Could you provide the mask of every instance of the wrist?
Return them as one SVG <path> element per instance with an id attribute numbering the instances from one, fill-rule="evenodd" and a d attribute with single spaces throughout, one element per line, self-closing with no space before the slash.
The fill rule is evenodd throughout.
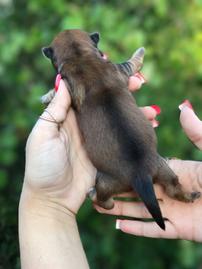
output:
<path id="1" fill-rule="evenodd" d="M 31 269 L 36 268 L 40 269 L 57 268 L 66 268 L 67 264 L 73 269 L 80 268 L 89 268 L 87 262 L 81 243 L 76 221 L 75 215 L 65 207 L 64 208 L 61 204 L 46 198 L 43 195 L 34 193 L 24 186 L 21 195 L 19 209 L 19 237 L 21 261 L 21 268 Z"/>
<path id="2" fill-rule="evenodd" d="M 25 182 L 24 184 L 20 198 L 19 209 L 19 217 L 25 217 L 25 215 L 32 216 L 36 218 L 48 218 L 53 220 L 65 222 L 68 220 L 75 220 L 75 213 L 65 205 L 58 199 L 48 195 L 41 190 L 33 190 L 27 186 Z"/>

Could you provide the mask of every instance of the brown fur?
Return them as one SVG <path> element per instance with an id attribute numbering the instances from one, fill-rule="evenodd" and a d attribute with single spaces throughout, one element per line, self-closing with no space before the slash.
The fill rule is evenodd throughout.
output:
<path id="1" fill-rule="evenodd" d="M 153 129 L 148 121 L 137 106 L 132 95 L 128 90 L 128 76 L 131 75 L 121 71 L 120 65 L 116 65 L 107 60 L 102 59 L 102 55 L 97 47 L 97 43 L 98 35 L 91 36 L 87 33 L 79 30 L 67 30 L 58 34 L 49 47 L 44 49 L 44 53 L 51 59 L 56 70 L 60 72 L 63 78 L 68 84 L 79 126 L 84 139 L 85 147 L 93 164 L 98 169 L 95 190 L 91 191 L 90 196 L 101 206 L 108 209 L 113 207 L 113 195 L 133 189 L 137 191 L 152 215 L 161 228 L 165 228 L 161 213 L 154 192 L 152 182 L 156 182 L 162 185 L 169 196 L 186 202 L 192 201 L 200 195 L 197 193 L 189 193 L 183 192 L 177 177 L 158 153 L 156 149 L 156 137 Z"/>

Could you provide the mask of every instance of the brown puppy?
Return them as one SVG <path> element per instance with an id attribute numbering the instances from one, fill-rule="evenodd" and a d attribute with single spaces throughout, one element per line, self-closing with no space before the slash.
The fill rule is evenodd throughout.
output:
<path id="1" fill-rule="evenodd" d="M 112 196 L 116 194 L 133 190 L 137 192 L 151 214 L 161 228 L 165 230 L 165 225 L 161 213 L 153 188 L 153 182 L 157 182 L 163 186 L 166 192 L 171 197 L 186 202 L 192 201 L 201 195 L 196 192 L 188 193 L 183 191 L 177 177 L 169 167 L 163 158 L 157 153 L 156 138 L 153 128 L 137 106 L 132 95 L 128 90 L 128 77 L 140 69 L 144 54 L 144 49 L 139 49 L 130 60 L 122 64 L 116 65 L 107 60 L 103 59 L 102 53 L 97 47 L 99 37 L 98 33 L 91 34 L 78 30 L 67 30 L 58 34 L 49 47 L 43 48 L 43 52 L 52 62 L 57 72 L 61 74 L 63 79 L 67 82 L 80 129 L 84 139 L 85 147 L 93 164 L 97 169 L 97 173 L 95 191 L 90 191 L 90 196 L 94 200 L 102 207 L 109 209 L 114 206 Z"/>

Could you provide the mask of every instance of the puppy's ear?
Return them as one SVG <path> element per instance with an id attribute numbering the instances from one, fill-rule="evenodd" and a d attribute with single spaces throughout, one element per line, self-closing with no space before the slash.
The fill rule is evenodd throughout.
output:
<path id="1" fill-rule="evenodd" d="M 50 59 L 54 58 L 53 57 L 53 49 L 50 47 L 44 47 L 43 49 L 42 47 L 42 52 L 44 56 Z"/>
<path id="2" fill-rule="evenodd" d="M 91 33 L 90 36 L 90 37 L 95 44 L 97 45 L 99 41 L 100 37 L 100 34 L 97 32 L 93 32 L 95 33 Z"/>

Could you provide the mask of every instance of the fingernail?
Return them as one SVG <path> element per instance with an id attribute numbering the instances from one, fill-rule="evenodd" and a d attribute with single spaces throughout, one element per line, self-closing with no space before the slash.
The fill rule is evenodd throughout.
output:
<path id="1" fill-rule="evenodd" d="M 55 91 L 57 92 L 59 87 L 60 81 L 62 77 L 61 78 L 61 74 L 57 74 L 55 81 Z"/>
<path id="2" fill-rule="evenodd" d="M 161 108 L 159 106 L 155 105 L 151 105 L 151 106 L 156 112 L 158 116 L 161 112 Z"/>
<path id="3" fill-rule="evenodd" d="M 116 229 L 120 229 L 120 226 L 121 220 L 117 219 L 116 222 L 116 226 L 115 227 Z"/>
<path id="4" fill-rule="evenodd" d="M 138 72 L 134 75 L 137 77 L 141 80 L 142 84 L 146 83 L 147 81 L 143 74 L 139 72 Z"/>
<path id="5" fill-rule="evenodd" d="M 192 105 L 188 99 L 185 99 L 187 100 L 183 100 L 185 101 L 178 106 L 178 107 L 180 110 L 180 111 L 185 107 L 187 107 L 193 110 L 193 106 Z"/>
<path id="6" fill-rule="evenodd" d="M 152 122 L 152 126 L 153 128 L 157 128 L 159 126 L 159 122 L 157 120 L 153 120 Z"/>

